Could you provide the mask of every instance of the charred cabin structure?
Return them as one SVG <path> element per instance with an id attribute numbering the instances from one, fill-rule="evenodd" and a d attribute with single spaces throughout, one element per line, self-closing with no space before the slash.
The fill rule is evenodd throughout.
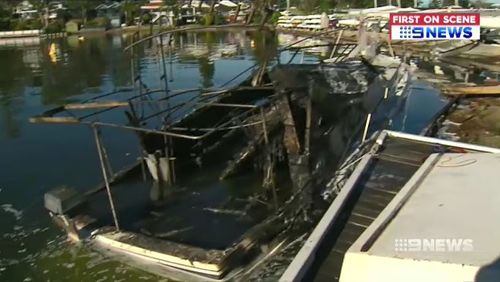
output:
<path id="1" fill-rule="evenodd" d="M 169 90 L 165 68 L 162 78 L 165 82 L 165 89 L 152 90 L 144 88 L 139 75 L 134 77 L 135 89 L 115 92 L 55 108 L 31 119 L 34 123 L 78 124 L 92 127 L 104 183 L 82 195 L 69 188 L 57 188 L 45 195 L 45 204 L 55 222 L 75 240 L 81 240 L 99 248 L 122 254 L 139 262 L 146 262 L 149 268 L 175 279 L 190 280 L 237 280 L 255 269 L 256 265 L 282 247 L 290 238 L 291 230 L 313 223 L 325 208 L 326 201 L 320 197 L 342 161 L 356 145 L 372 131 L 383 126 L 388 113 L 379 111 L 391 103 L 397 103 L 407 79 L 404 63 L 389 72 L 366 61 L 348 57 L 352 45 L 333 63 L 307 64 L 266 64 L 255 70 L 241 85 L 228 89 L 203 89 Z M 100 133 L 107 128 L 121 128 L 137 136 L 141 154 L 136 163 L 115 173 Z M 102 119 L 101 114 L 115 110 L 126 116 L 127 122 L 122 124 Z M 222 189 L 232 185 L 238 189 L 229 195 L 208 189 L 198 189 L 207 183 L 222 185 Z M 164 66 L 164 35 L 159 35 L 159 59 Z M 187 96 L 182 103 L 173 103 L 173 97 Z M 198 176 L 200 172 L 208 173 L 203 184 Z M 139 115 L 141 107 L 148 107 L 147 115 Z M 342 49 L 341 43 L 333 49 Z M 81 110 L 92 113 L 79 114 Z"/>

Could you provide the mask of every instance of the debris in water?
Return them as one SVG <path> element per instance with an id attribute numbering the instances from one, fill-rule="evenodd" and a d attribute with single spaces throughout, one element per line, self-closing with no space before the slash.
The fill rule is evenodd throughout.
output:
<path id="1" fill-rule="evenodd" d="M 65 263 L 62 265 L 66 268 L 70 269 L 74 267 L 76 265 L 73 263 Z"/>
<path id="2" fill-rule="evenodd" d="M 1 206 L 2 208 L 5 212 L 13 214 L 16 219 L 16 220 L 20 220 L 22 217 L 22 211 L 21 211 L 14 209 L 12 204 L 2 204 Z"/>
<path id="3" fill-rule="evenodd" d="M 210 208 L 203 208 L 203 210 L 213 212 L 211 213 L 226 214 L 231 215 L 244 216 L 245 214 L 245 212 L 237 210 L 222 209 Z"/>
<path id="4" fill-rule="evenodd" d="M 164 238 L 170 237 L 174 235 L 176 235 L 180 233 L 186 232 L 193 229 L 192 225 L 191 227 L 189 227 L 173 230 L 168 232 L 160 233 L 155 233 L 154 235 L 155 237 Z"/>

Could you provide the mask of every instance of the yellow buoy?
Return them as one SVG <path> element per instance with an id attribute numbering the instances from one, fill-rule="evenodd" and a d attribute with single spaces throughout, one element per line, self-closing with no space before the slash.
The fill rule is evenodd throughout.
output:
<path id="1" fill-rule="evenodd" d="M 57 53 L 57 49 L 55 43 L 51 43 L 49 50 L 49 55 L 55 55 Z"/>
<path id="2" fill-rule="evenodd" d="M 57 61 L 57 47 L 55 43 L 52 43 L 50 46 L 49 51 L 49 55 L 48 53 L 51 62 L 54 63 L 58 62 Z"/>

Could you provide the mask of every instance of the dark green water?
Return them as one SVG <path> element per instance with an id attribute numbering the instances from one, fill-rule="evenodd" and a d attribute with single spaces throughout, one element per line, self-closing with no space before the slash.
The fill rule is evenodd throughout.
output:
<path id="1" fill-rule="evenodd" d="M 66 102 L 79 100 L 111 91 L 119 87 L 131 86 L 130 77 L 130 54 L 122 52 L 123 47 L 131 42 L 131 38 L 124 35 L 91 36 L 80 42 L 77 38 L 66 38 L 48 42 L 42 41 L 39 45 L 18 47 L 1 47 L 0 52 L 0 281 L 137 281 L 142 280 L 157 281 L 161 278 L 111 260 L 98 253 L 89 251 L 84 247 L 68 243 L 64 235 L 53 225 L 43 206 L 43 196 L 46 191 L 63 184 L 83 191 L 100 181 L 98 158 L 90 129 L 83 127 L 59 125 L 36 125 L 28 123 L 29 117 Z M 278 41 L 275 37 L 258 34 L 250 36 L 244 33 L 192 33 L 175 37 L 173 56 L 167 56 L 170 88 L 218 87 L 237 74 L 255 63 L 264 61 L 266 56 L 275 52 Z M 138 151 L 135 137 L 131 134 L 115 134 L 111 131 L 105 134 L 105 141 L 113 161 L 113 166 L 118 168 L 135 160 Z M 150 43 L 137 48 L 134 62 L 149 88 L 158 88 L 163 86 L 158 82 L 160 65 Z M 53 57 L 49 56 L 50 43 L 55 43 L 56 51 Z M 291 54 L 283 54 L 282 58 L 285 62 Z M 305 61 L 314 61 L 314 57 L 306 56 Z M 299 55 L 295 60 L 302 60 Z"/>

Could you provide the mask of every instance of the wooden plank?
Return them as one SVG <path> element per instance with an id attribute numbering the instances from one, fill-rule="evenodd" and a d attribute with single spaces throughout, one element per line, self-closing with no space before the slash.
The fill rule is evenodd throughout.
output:
<path id="1" fill-rule="evenodd" d="M 56 117 L 38 116 L 34 116 L 36 117 L 32 117 L 29 119 L 30 123 L 50 123 L 67 124 L 71 124 L 80 123 L 80 120 L 74 117 Z"/>
<path id="2" fill-rule="evenodd" d="M 278 107 L 283 118 L 283 123 L 285 128 L 284 139 L 285 147 L 289 155 L 296 156 L 300 154 L 301 148 L 295 124 L 295 121 L 289 104 L 288 97 L 284 94 L 281 100 L 278 105 Z"/>
<path id="3" fill-rule="evenodd" d="M 215 260 L 212 262 L 199 260 L 197 257 L 188 257 L 181 255 L 183 252 L 177 252 L 166 253 L 157 249 L 152 250 L 139 245 L 128 242 L 124 242 L 120 237 L 129 236 L 138 236 L 137 234 L 120 232 L 118 233 L 109 233 L 98 235 L 94 238 L 96 242 L 106 247 L 115 249 L 128 254 L 132 254 L 162 263 L 167 265 L 185 270 L 208 275 L 212 275 L 217 277 L 221 276 L 224 271 L 223 267 L 224 267 L 223 261 Z M 177 246 L 188 251 L 196 252 L 205 251 L 198 248 L 172 242 L 162 240 L 163 245 L 168 245 Z M 223 251 L 213 251 L 211 252 L 223 255 Z"/>
<path id="4" fill-rule="evenodd" d="M 493 86 L 474 86 L 458 87 L 460 86 L 446 87 L 444 89 L 444 94 L 449 96 L 460 95 L 500 95 L 500 85 L 495 85 Z"/>
<path id="5" fill-rule="evenodd" d="M 128 107 L 129 103 L 128 102 L 120 101 L 105 101 L 101 102 L 81 103 L 76 103 L 66 104 L 64 107 L 65 110 L 76 110 L 95 109 L 105 108 L 118 107 Z"/>

